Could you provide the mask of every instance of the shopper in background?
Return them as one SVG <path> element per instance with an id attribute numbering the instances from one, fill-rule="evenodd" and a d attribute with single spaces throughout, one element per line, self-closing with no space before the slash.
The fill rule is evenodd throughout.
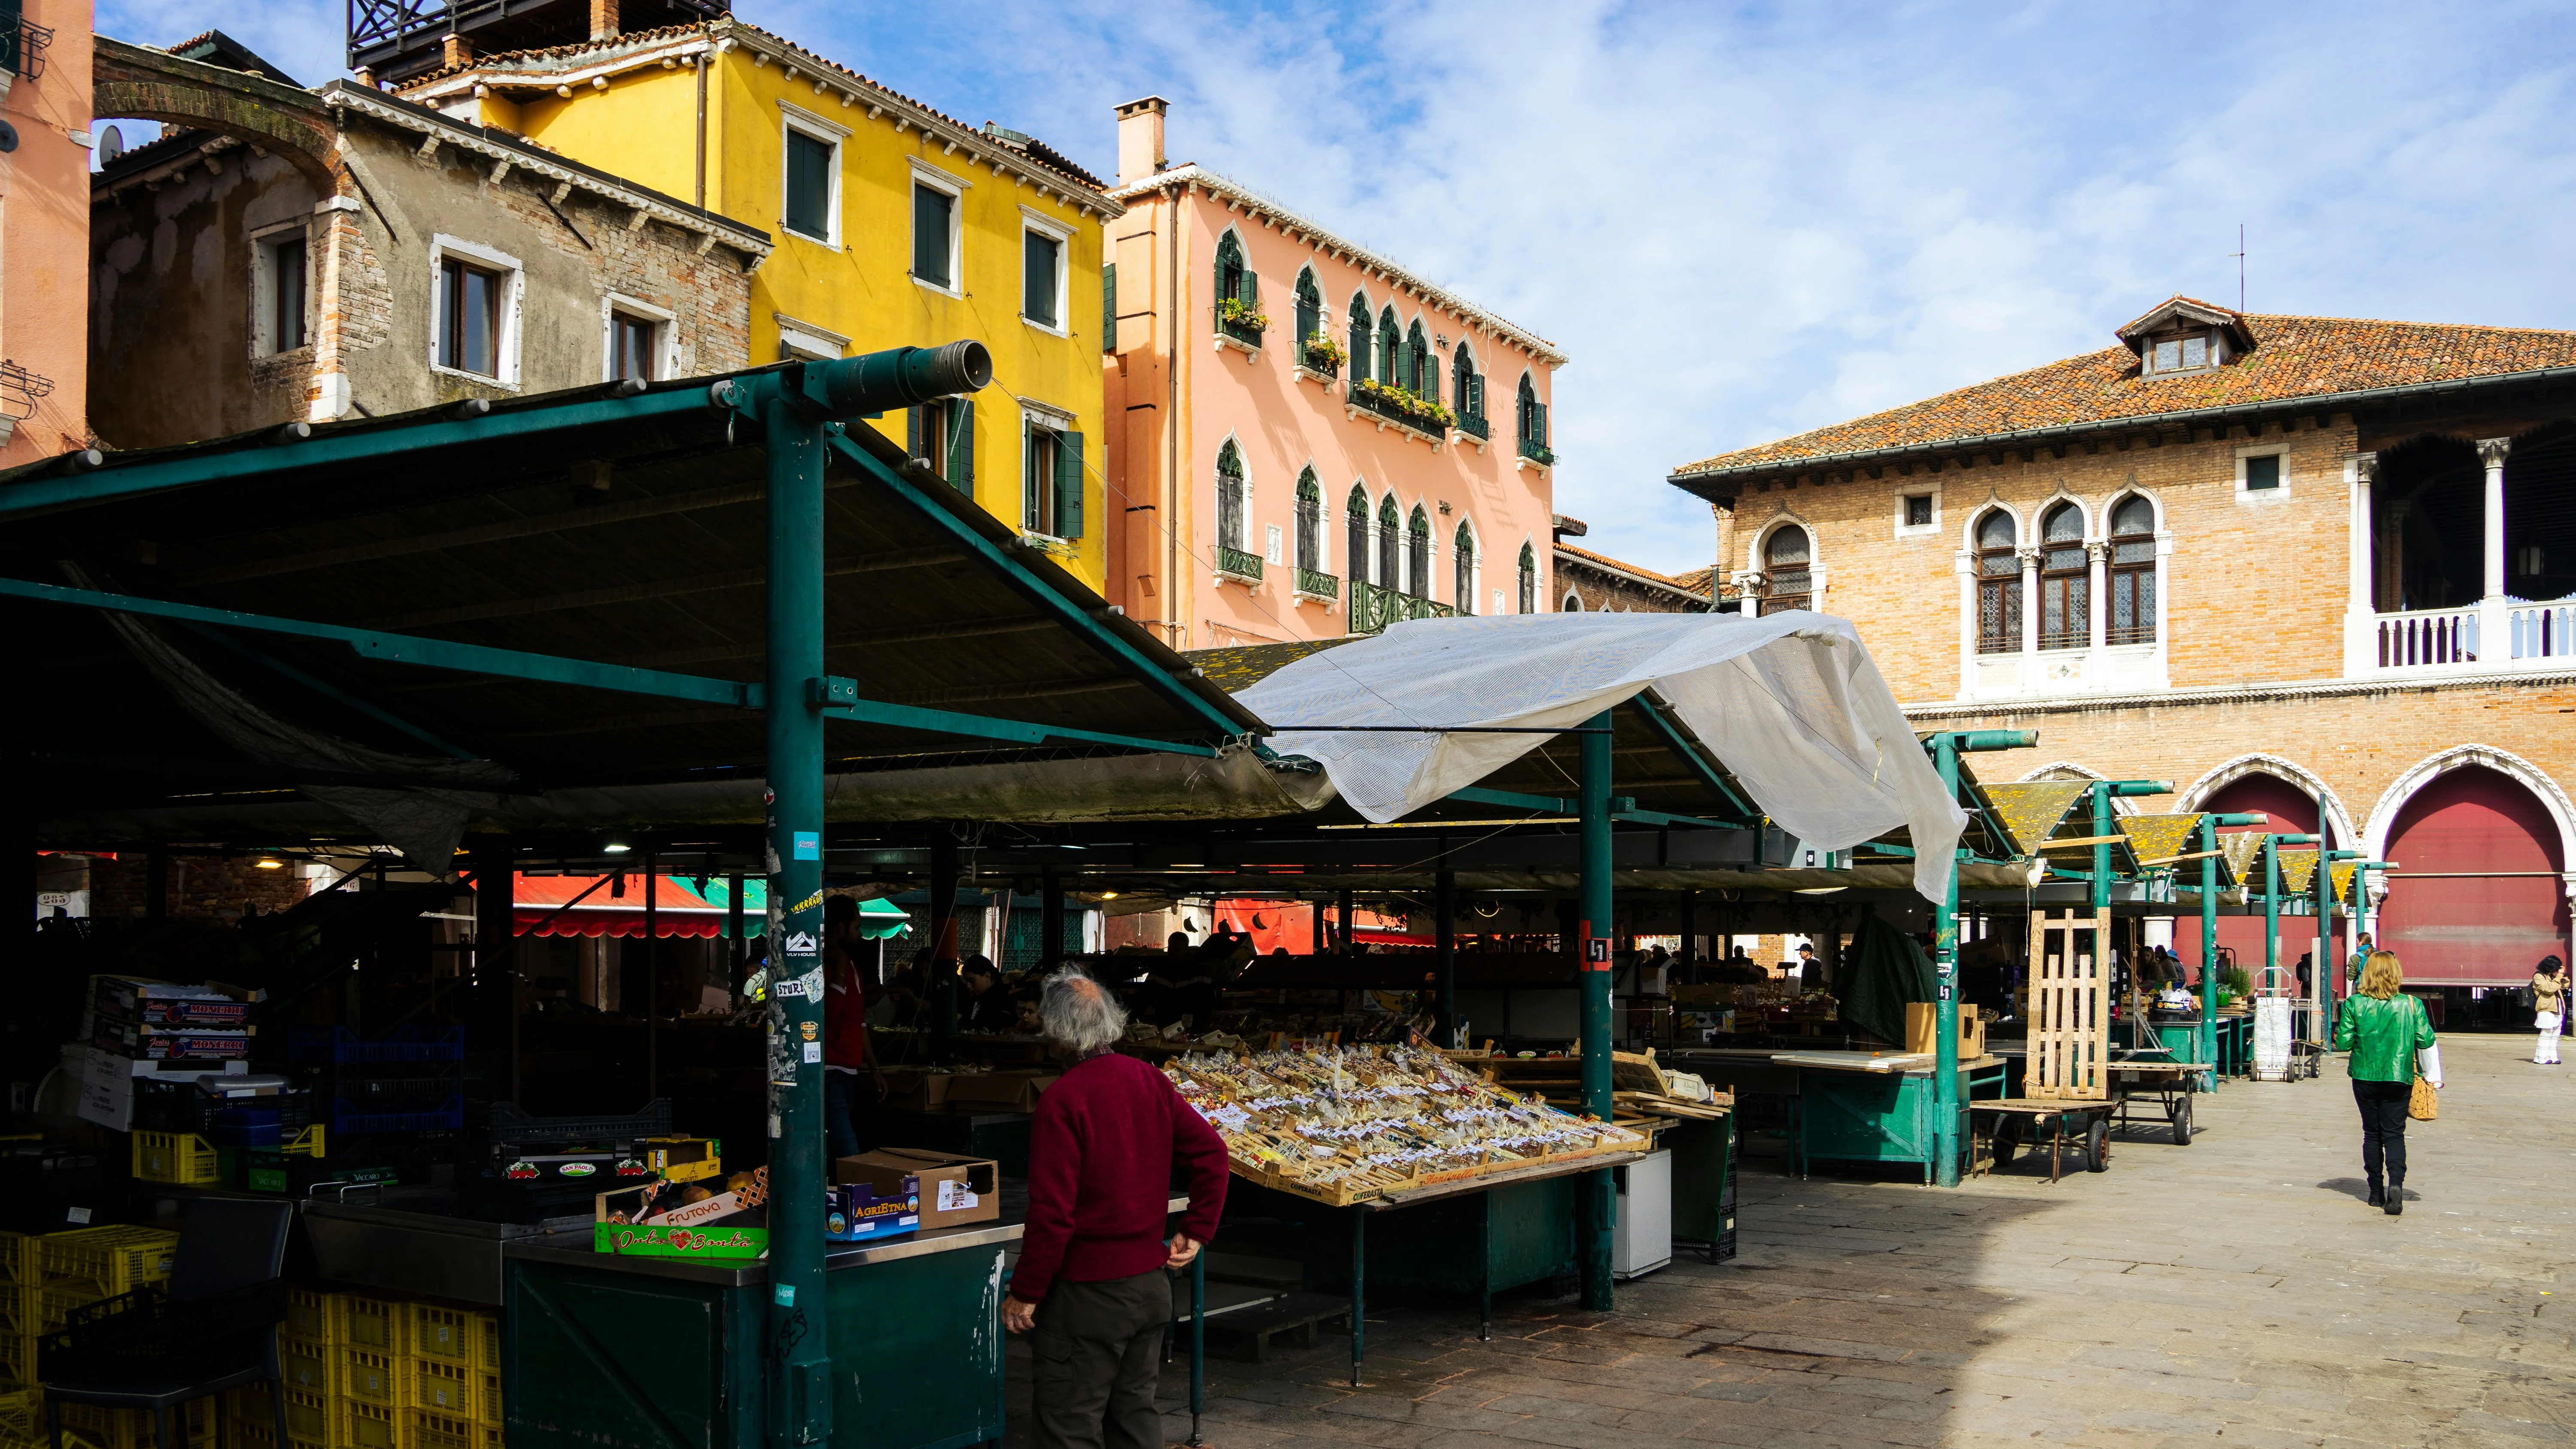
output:
<path id="1" fill-rule="evenodd" d="M 965 958 L 961 973 L 965 999 L 961 1007 L 959 1026 L 961 1030 L 982 1033 L 1002 1033 L 1012 1031 L 1017 1023 L 1017 1014 L 1007 990 L 1002 986 L 1000 973 L 990 959 L 976 953 Z"/>
<path id="2" fill-rule="evenodd" d="M 2407 1161 L 2404 1137 L 2413 1085 L 2419 1074 L 2437 1091 L 2443 1083 L 2435 1034 L 2421 1001 L 2402 992 L 2402 969 L 2397 954 L 2381 949 L 2367 957 L 2357 994 L 2347 1002 L 2336 1024 L 2333 1049 L 2349 1053 L 2348 1067 L 2363 1126 L 2362 1154 L 2370 1201 L 2392 1216 L 2401 1214 Z"/>
<path id="3" fill-rule="evenodd" d="M 1157 1069 L 1113 1050 L 1125 1031 L 1125 1013 L 1099 984 L 1070 966 L 1048 977 L 1039 1005 L 1045 1036 L 1075 1060 L 1040 1097 L 1031 1136 L 1028 1218 L 1001 1316 L 1010 1333 L 1032 1333 L 1034 1440 L 1039 1449 L 1165 1449 L 1155 1392 L 1162 1337 L 1174 1310 L 1168 1271 L 1189 1265 L 1218 1227 L 1229 1168 L 1224 1141 Z M 1177 1169 L 1187 1183 L 1188 1207 L 1178 1232 L 1164 1240 L 1169 1192 Z"/>
<path id="4" fill-rule="evenodd" d="M 2568 992 L 2568 983 L 2559 957 L 2552 955 L 2541 960 L 2531 984 L 2534 1003 L 2537 1038 L 2533 1062 L 2540 1064 L 2559 1065 L 2558 1039 L 2564 1023 Z"/>
<path id="5" fill-rule="evenodd" d="M 856 1155 L 875 1145 L 862 1139 L 861 1124 L 873 1115 L 873 1104 L 887 1094 L 886 1078 L 876 1059 L 868 1029 L 864 979 L 857 964 L 859 907 L 853 898 L 834 894 L 825 901 L 824 1002 L 824 1051 L 827 1146 L 833 1159 Z M 859 1073 L 870 1079 L 863 1085 Z"/>

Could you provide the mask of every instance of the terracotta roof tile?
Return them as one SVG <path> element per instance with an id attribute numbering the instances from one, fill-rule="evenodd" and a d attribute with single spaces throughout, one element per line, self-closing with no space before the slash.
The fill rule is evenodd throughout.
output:
<path id="1" fill-rule="evenodd" d="M 1553 546 L 1558 553 L 1573 555 L 1579 559 L 1597 566 L 1627 574 L 1646 581 L 1688 592 L 1692 589 L 1677 578 L 1559 540 Z M 1696 571 L 1701 581 L 1699 591 L 1704 593 L 1706 569 Z"/>
<path id="2" fill-rule="evenodd" d="M 2144 379 L 2138 357 L 2123 344 L 1773 442 L 1681 465 L 1674 478 L 1954 442 L 2037 428 L 2151 421 L 2159 416 L 2201 409 L 2287 402 L 2366 390 L 2576 366 L 2576 332 L 2460 325 L 2248 314 L 2241 319 L 2256 345 L 2240 359 L 2214 370 Z"/>

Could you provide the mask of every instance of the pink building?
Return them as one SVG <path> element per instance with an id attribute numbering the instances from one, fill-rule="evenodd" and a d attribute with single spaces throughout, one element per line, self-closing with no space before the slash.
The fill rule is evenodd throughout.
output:
<path id="1" fill-rule="evenodd" d="M 1166 101 L 1151 97 L 1120 107 L 1118 199 L 1128 210 L 1112 227 L 1106 391 L 1110 504 L 1109 598 L 1186 649 L 1333 637 L 1436 614 L 1550 611 L 1552 466 L 1548 417 L 1553 370 L 1566 360 L 1547 342 L 1205 168 L 1165 160 Z"/>
<path id="2" fill-rule="evenodd" d="M 19 466 L 87 445 L 86 386 L 92 80 L 90 0 L 27 0 L 0 7 L 0 116 L 10 129 L 0 137 L 0 280 L 0 468 Z"/>

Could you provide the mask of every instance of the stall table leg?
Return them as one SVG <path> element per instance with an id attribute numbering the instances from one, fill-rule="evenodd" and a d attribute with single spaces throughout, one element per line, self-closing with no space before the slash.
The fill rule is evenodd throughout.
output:
<path id="1" fill-rule="evenodd" d="M 1351 1356 L 1351 1385 L 1355 1389 L 1361 1386 L 1364 1343 L 1365 1256 L 1367 1208 L 1355 1205 L 1351 1215 L 1351 1259 L 1352 1281 L 1350 1316 Z"/>
<path id="2" fill-rule="evenodd" d="M 1190 1402 L 1192 1429 L 1187 1443 L 1193 1449 L 1201 1449 L 1205 1442 L 1201 1429 L 1204 1400 L 1205 1323 L 1206 1311 L 1205 1280 L 1206 1247 L 1202 1245 L 1191 1266 L 1191 1314 L 1192 1352 L 1190 1374 Z"/>

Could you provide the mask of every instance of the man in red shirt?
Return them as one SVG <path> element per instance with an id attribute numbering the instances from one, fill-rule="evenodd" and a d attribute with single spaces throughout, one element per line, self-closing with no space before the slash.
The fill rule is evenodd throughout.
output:
<path id="1" fill-rule="evenodd" d="M 1155 1395 L 1161 1335 L 1173 1312 L 1168 1271 L 1188 1266 L 1213 1235 L 1221 1213 L 1229 1169 L 1223 1140 L 1155 1067 L 1113 1051 L 1127 1024 L 1124 1010 L 1101 986 L 1075 967 L 1049 977 L 1039 1004 L 1044 1033 L 1075 1061 L 1040 1098 L 1031 1135 L 1029 1216 L 1002 1315 L 1009 1332 L 1032 1333 L 1035 1444 L 1048 1449 L 1165 1449 Z M 1185 1174 L 1189 1204 L 1178 1233 L 1163 1239 L 1174 1168 Z"/>

